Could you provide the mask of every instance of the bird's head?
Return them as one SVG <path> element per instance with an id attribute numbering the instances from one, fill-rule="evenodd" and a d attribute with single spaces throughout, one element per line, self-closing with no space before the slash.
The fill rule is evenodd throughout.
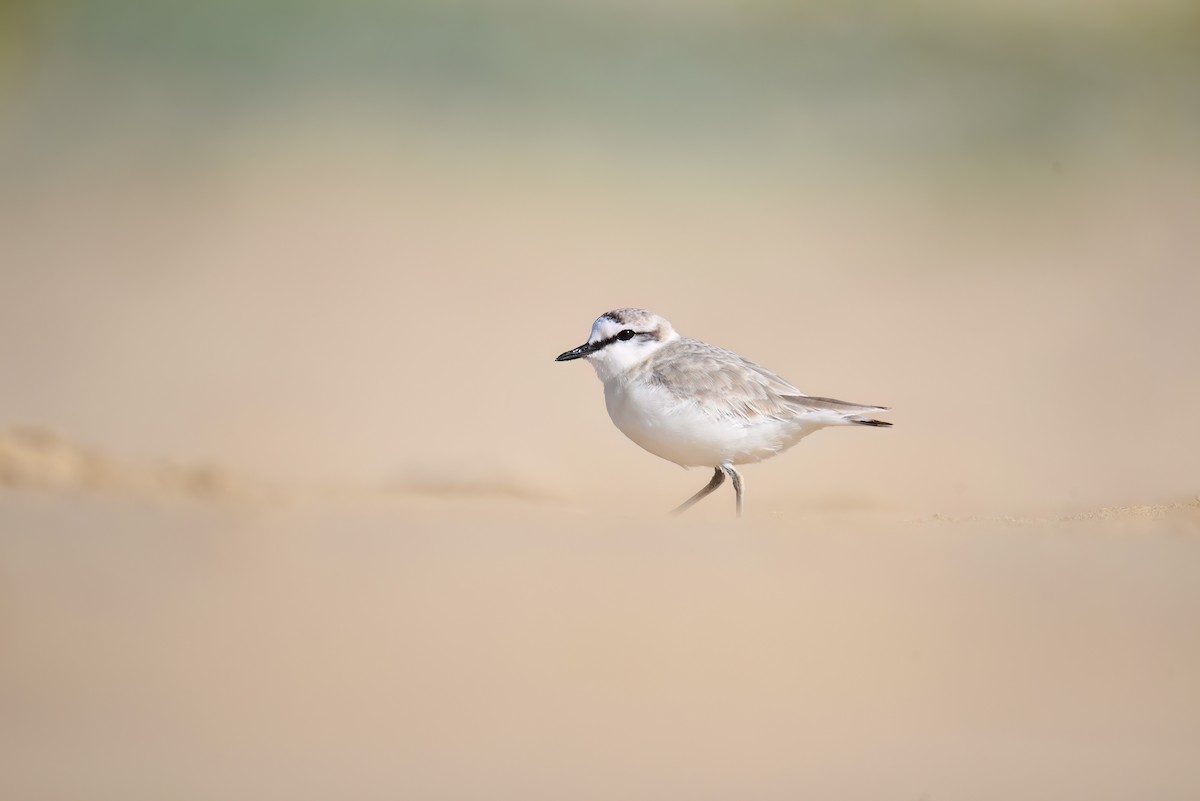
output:
<path id="1" fill-rule="evenodd" d="M 555 361 L 565 361 L 583 358 L 590 362 L 603 382 L 616 377 L 650 357 L 653 353 L 678 335 L 666 319 L 652 312 L 637 308 L 622 308 L 607 312 L 595 320 L 587 343 L 559 355 Z"/>

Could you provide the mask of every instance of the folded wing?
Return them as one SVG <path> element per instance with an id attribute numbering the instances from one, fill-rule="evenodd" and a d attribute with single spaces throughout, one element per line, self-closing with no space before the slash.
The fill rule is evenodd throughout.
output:
<path id="1" fill-rule="evenodd" d="M 694 404 L 713 417 L 720 419 L 734 419 L 747 424 L 770 420 L 810 419 L 814 423 L 827 425 L 848 424 L 887 426 L 892 424 L 870 418 L 870 413 L 885 411 L 887 407 L 851 403 L 834 399 L 808 396 L 776 374 L 728 350 L 686 337 L 682 337 L 667 346 L 650 368 L 649 380 L 674 395 L 681 404 Z"/>

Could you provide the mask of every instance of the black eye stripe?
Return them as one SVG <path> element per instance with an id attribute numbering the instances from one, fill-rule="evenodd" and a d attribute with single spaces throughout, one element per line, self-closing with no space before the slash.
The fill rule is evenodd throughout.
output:
<path id="1" fill-rule="evenodd" d="M 629 329 L 625 329 L 618 333 L 603 340 L 596 342 L 591 349 L 593 352 L 604 348 L 612 344 L 617 341 L 627 341 L 636 337 L 651 338 L 657 338 L 656 332 L 636 332 Z M 624 334 L 628 334 L 628 336 L 621 336 Z"/>

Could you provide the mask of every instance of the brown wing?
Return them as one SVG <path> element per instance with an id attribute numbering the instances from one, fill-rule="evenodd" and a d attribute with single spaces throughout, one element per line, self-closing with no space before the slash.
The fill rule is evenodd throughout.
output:
<path id="1" fill-rule="evenodd" d="M 715 418 L 733 418 L 747 422 L 768 419 L 786 420 L 813 413 L 828 412 L 849 421 L 876 424 L 862 416 L 869 412 L 883 411 L 885 407 L 856 404 L 829 398 L 809 397 L 773 372 L 725 349 L 687 337 L 682 337 L 667 344 L 649 361 L 648 379 L 670 392 L 682 403 L 694 404 Z"/>
<path id="2" fill-rule="evenodd" d="M 682 337 L 665 345 L 650 361 L 648 379 L 671 392 L 681 402 L 695 404 L 714 417 L 739 419 L 749 422 L 762 418 L 788 419 L 795 416 L 794 401 L 804 398 L 804 394 L 774 373 L 727 350 L 690 338 Z"/>

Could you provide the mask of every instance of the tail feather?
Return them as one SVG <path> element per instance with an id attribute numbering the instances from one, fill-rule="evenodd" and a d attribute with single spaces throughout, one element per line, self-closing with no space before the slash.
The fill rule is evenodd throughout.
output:
<path id="1" fill-rule="evenodd" d="M 868 417 L 862 413 L 887 411 L 888 407 L 852 403 L 830 398 L 807 396 L 786 396 L 785 400 L 803 413 L 814 412 L 831 412 L 834 416 L 825 425 L 845 423 L 878 427 L 891 427 L 892 423 Z"/>

